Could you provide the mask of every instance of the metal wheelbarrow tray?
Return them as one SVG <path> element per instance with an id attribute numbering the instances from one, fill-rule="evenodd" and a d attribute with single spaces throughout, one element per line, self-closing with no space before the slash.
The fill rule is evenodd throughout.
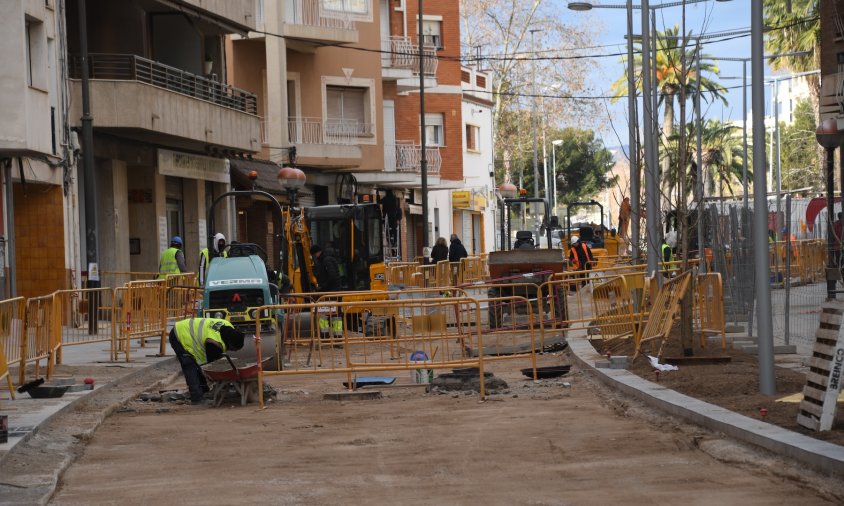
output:
<path id="1" fill-rule="evenodd" d="M 206 365 L 202 369 L 211 386 L 212 398 L 215 406 L 220 406 L 225 398 L 229 388 L 234 387 L 241 396 L 241 405 L 245 406 L 250 400 L 257 399 L 259 365 L 255 363 L 249 363 L 238 367 L 228 355 L 224 355 L 230 368 L 220 368 L 220 362 Z M 265 366 L 273 358 L 269 357 L 262 362 Z"/>

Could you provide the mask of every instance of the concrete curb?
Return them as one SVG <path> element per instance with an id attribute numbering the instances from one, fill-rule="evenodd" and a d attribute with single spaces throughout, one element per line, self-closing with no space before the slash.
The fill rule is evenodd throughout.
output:
<path id="1" fill-rule="evenodd" d="M 572 358 L 585 372 L 590 372 L 603 383 L 643 402 L 648 405 L 712 430 L 721 432 L 735 439 L 801 462 L 820 472 L 833 476 L 844 476 L 844 447 L 822 441 L 732 412 L 723 408 L 687 396 L 644 379 L 626 370 L 595 368 L 594 363 L 605 359 L 586 339 L 573 337 L 568 340 Z"/>
<path id="2" fill-rule="evenodd" d="M 106 405 L 90 413 L 91 423 L 85 427 L 83 431 L 70 438 L 50 443 L 49 453 L 55 456 L 49 469 L 39 468 L 38 473 L 30 478 L 30 483 L 24 486 L 7 483 L 0 483 L 0 505 L 13 504 L 47 504 L 55 492 L 62 475 L 77 458 L 74 438 L 85 440 L 89 439 L 104 421 L 130 398 L 143 390 L 145 386 L 139 386 L 127 396 L 123 395 L 118 399 L 108 400 Z M 84 403 L 94 403 L 101 401 L 114 391 L 134 382 L 145 382 L 144 377 L 174 373 L 178 370 L 176 357 L 171 357 L 131 372 L 104 385 L 85 396 L 75 399 L 48 417 L 33 431 L 0 459 L 0 472 L 5 465 L 14 466 L 13 460 L 18 457 L 16 451 L 24 451 L 30 439 L 56 421 L 59 415 L 70 413 L 74 408 Z"/>

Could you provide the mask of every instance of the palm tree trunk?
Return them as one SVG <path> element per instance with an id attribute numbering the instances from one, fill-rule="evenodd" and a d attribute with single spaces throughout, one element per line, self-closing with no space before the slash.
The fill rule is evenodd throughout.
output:
<path id="1" fill-rule="evenodd" d="M 672 196 L 671 190 L 673 185 L 676 184 L 676 177 L 670 177 L 670 170 L 671 166 L 670 151 L 666 148 L 669 144 L 669 139 L 673 134 L 674 102 L 674 93 L 664 93 L 663 98 L 664 108 L 662 134 L 662 147 L 660 148 L 662 156 L 660 163 L 661 170 L 660 177 L 663 186 L 662 192 L 667 195 L 669 202 Z M 663 206 L 668 203 L 663 200 Z"/>

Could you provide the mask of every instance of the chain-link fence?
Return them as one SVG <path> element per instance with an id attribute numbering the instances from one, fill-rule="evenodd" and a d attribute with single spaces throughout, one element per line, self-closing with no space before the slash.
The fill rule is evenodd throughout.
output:
<path id="1" fill-rule="evenodd" d="M 725 315 L 728 327 L 754 335 L 756 303 L 754 252 L 752 234 L 753 214 L 761 211 L 767 214 L 769 245 L 769 264 L 774 344 L 793 344 L 802 352 L 808 352 L 813 344 L 821 307 L 827 296 L 825 267 L 827 256 L 826 234 L 829 222 L 826 208 L 815 199 L 800 199 L 784 196 L 778 200 L 773 197 L 760 209 L 751 198 L 746 207 L 742 200 L 711 202 L 705 205 L 701 222 L 707 271 L 720 273 L 723 281 Z M 840 210 L 837 203 L 835 213 Z"/>

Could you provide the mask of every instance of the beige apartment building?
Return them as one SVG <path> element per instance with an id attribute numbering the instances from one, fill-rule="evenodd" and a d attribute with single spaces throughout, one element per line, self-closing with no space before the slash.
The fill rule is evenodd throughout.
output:
<path id="1" fill-rule="evenodd" d="M 235 227 L 234 205 L 223 205 L 215 217 L 217 230 L 208 230 L 206 212 L 213 199 L 231 188 L 231 160 L 248 157 L 261 151 L 261 113 L 254 90 L 237 88 L 227 81 L 226 35 L 245 34 L 256 27 L 256 0 L 87 0 L 87 33 L 91 105 L 93 119 L 96 189 L 81 188 L 79 199 L 96 198 L 100 271 L 158 271 L 158 257 L 173 235 L 183 237 L 187 267 L 194 271 L 208 235 L 219 231 L 231 237 Z M 70 105 L 67 118 L 71 128 L 79 129 L 82 113 L 79 17 L 77 0 L 65 0 L 63 16 L 66 25 Z M 84 217 L 79 229 L 85 230 Z"/>
<path id="2" fill-rule="evenodd" d="M 280 164 L 290 162 L 290 148 L 295 148 L 295 163 L 307 174 L 307 184 L 298 197 L 300 204 L 307 206 L 350 202 L 367 196 L 374 201 L 384 197 L 389 189 L 403 211 L 398 242 L 392 249 L 394 257 L 412 258 L 422 253 L 422 233 L 432 233 L 433 212 L 426 228 L 421 219 L 419 68 L 416 3 L 403 0 L 259 0 L 257 30 L 245 37 L 234 35 L 227 40 L 228 80 L 235 86 L 256 91 L 258 112 L 263 117 L 260 158 L 266 162 L 236 160 L 232 164 L 233 175 L 254 169 L 264 176 L 262 188 L 280 194 L 285 193 L 268 177 Z M 450 0 L 426 0 L 423 20 L 425 27 L 424 79 L 426 95 L 428 182 L 431 191 L 463 188 L 463 137 L 458 2 Z M 451 209 L 442 209 L 443 220 L 450 220 Z"/>
<path id="3" fill-rule="evenodd" d="M 65 105 L 59 67 L 62 37 L 55 0 L 15 0 L 3 2 L 3 13 L 0 17 L 0 31 L 4 37 L 0 50 L 0 169 L 3 185 L 0 194 L 0 298 L 17 295 L 30 296 L 42 295 L 67 286 L 70 281 L 69 266 L 74 264 L 74 255 L 78 253 L 78 237 L 72 232 L 76 206 L 74 187 L 75 167 L 66 147 L 67 133 L 63 126 Z"/>

